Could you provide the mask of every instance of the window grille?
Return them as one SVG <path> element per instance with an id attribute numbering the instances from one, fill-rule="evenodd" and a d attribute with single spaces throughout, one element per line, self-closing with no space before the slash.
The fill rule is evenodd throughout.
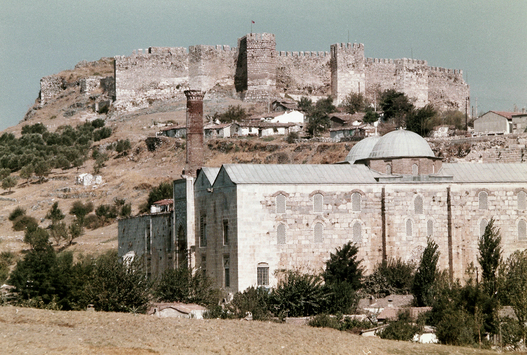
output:
<path id="1" fill-rule="evenodd" d="M 265 263 L 260 263 L 257 268 L 257 286 L 268 286 L 269 284 L 269 268 L 267 264 Z"/>
<path id="2" fill-rule="evenodd" d="M 285 195 L 281 194 L 277 195 L 279 196 L 276 196 L 276 213 L 285 213 L 286 209 L 286 200 Z"/>
<path id="3" fill-rule="evenodd" d="M 279 224 L 277 228 L 277 244 L 286 244 L 286 234 L 285 225 L 283 224 Z"/>
<path id="4" fill-rule="evenodd" d="M 518 224 L 518 239 L 521 240 L 527 240 L 527 222 L 524 220 L 520 220 Z"/>
<path id="5" fill-rule="evenodd" d="M 415 214 L 423 214 L 423 198 L 419 195 L 415 197 L 414 202 L 414 208 Z"/>
<path id="6" fill-rule="evenodd" d="M 433 236 L 433 231 L 434 225 L 433 220 L 428 220 L 427 223 L 427 236 Z"/>
<path id="7" fill-rule="evenodd" d="M 314 227 L 314 242 L 317 243 L 322 243 L 323 241 L 323 224 L 321 223 L 316 223 Z"/>
<path id="8" fill-rule="evenodd" d="M 207 245 L 207 228 L 206 217 L 207 216 L 204 215 L 200 216 L 200 247 L 206 247 Z"/>
<path id="9" fill-rule="evenodd" d="M 412 235 L 413 225 L 412 220 L 408 219 L 406 222 L 406 236 L 411 237 Z"/>
<path id="10" fill-rule="evenodd" d="M 223 259 L 224 267 L 224 286 L 226 287 L 230 287 L 230 257 L 228 256 L 224 256 L 224 261 Z"/>
<path id="11" fill-rule="evenodd" d="M 486 219 L 482 219 L 480 223 L 480 238 L 485 232 L 485 230 L 487 226 L 488 222 Z"/>
<path id="12" fill-rule="evenodd" d="M 478 196 L 479 198 L 479 209 L 487 209 L 488 207 L 488 202 L 487 204 L 488 196 L 487 192 L 483 191 L 481 191 Z"/>
<path id="13" fill-rule="evenodd" d="M 518 210 L 525 210 L 527 207 L 526 199 L 526 195 L 525 191 L 520 191 L 518 194 L 517 198 L 518 200 Z"/>
<path id="14" fill-rule="evenodd" d="M 223 243 L 224 245 L 228 245 L 229 243 L 229 227 L 228 220 L 223 220 Z"/>
<path id="15" fill-rule="evenodd" d="M 355 222 L 352 229 L 353 233 L 353 242 L 356 243 L 361 243 L 362 241 L 362 225 L 358 221 L 356 222 Z"/>
<path id="16" fill-rule="evenodd" d="M 318 193 L 313 196 L 314 208 L 314 212 L 323 212 L 323 195 Z"/>
<path id="17" fill-rule="evenodd" d="M 361 211 L 361 194 L 357 192 L 356 192 L 352 194 L 352 210 L 355 211 Z"/>

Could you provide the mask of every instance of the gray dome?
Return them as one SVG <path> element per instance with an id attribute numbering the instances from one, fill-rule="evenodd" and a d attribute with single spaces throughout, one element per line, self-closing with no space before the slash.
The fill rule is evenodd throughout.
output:
<path id="1" fill-rule="evenodd" d="M 346 157 L 345 160 L 353 164 L 355 161 L 368 158 L 373 149 L 376 144 L 381 138 L 380 136 L 372 136 L 361 140 L 356 144 L 355 144 Z"/>
<path id="2" fill-rule="evenodd" d="M 426 140 L 419 135 L 413 132 L 405 130 L 396 130 L 385 135 L 375 144 L 368 158 L 380 158 L 411 157 L 436 157 Z"/>

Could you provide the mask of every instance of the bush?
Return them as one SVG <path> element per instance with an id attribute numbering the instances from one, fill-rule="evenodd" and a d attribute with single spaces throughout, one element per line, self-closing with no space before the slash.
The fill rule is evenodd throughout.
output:
<path id="1" fill-rule="evenodd" d="M 287 143 L 292 144 L 296 142 L 299 138 L 299 134 L 296 132 L 290 132 L 287 137 L 286 139 Z"/>
<path id="2" fill-rule="evenodd" d="M 13 230 L 16 231 L 21 231 L 32 228 L 37 228 L 38 224 L 37 220 L 33 217 L 26 215 L 22 215 L 14 220 L 13 223 Z"/>
<path id="3" fill-rule="evenodd" d="M 411 341 L 415 334 L 419 332 L 419 327 L 413 324 L 408 311 L 404 311 L 398 315 L 398 321 L 390 322 L 388 326 L 377 333 L 380 338 L 394 340 Z"/>
<path id="4" fill-rule="evenodd" d="M 217 305 L 219 301 L 219 291 L 212 286 L 212 280 L 200 271 L 192 273 L 192 270 L 185 268 L 180 268 L 175 270 L 169 269 L 165 270 L 154 288 L 154 295 L 162 301 L 169 302 L 174 302 L 195 303 L 207 306 Z"/>
<path id="5" fill-rule="evenodd" d="M 303 274 L 297 271 L 284 271 L 283 279 L 271 293 L 271 310 L 275 316 L 280 318 L 289 317 L 298 317 L 315 315 L 326 311 L 328 307 L 328 302 L 330 298 L 330 292 L 323 284 L 320 276 L 308 274 Z"/>
<path id="6" fill-rule="evenodd" d="M 23 208 L 18 206 L 10 213 L 8 219 L 9 221 L 13 221 L 17 219 L 18 217 L 23 216 L 27 213 L 26 212 Z"/>
<path id="7" fill-rule="evenodd" d="M 474 345 L 476 336 L 475 331 L 475 324 L 473 316 L 472 316 L 462 309 L 456 309 L 445 313 L 442 320 L 436 325 L 436 335 L 439 341 L 443 344 L 463 346 L 469 346 Z"/>
<path id="8" fill-rule="evenodd" d="M 364 291 L 367 293 L 377 295 L 377 297 L 384 297 L 391 294 L 406 294 L 410 293 L 413 282 L 416 265 L 412 263 L 403 261 L 403 260 L 399 258 L 397 259 L 390 259 L 387 261 L 383 261 L 375 266 L 373 273 L 367 277 L 366 276 Z"/>
<path id="9" fill-rule="evenodd" d="M 363 269 L 360 264 L 361 264 L 362 260 L 357 260 L 358 247 L 351 241 L 341 247 L 337 248 L 335 253 L 330 253 L 330 258 L 326 263 L 326 268 L 323 274 L 324 279 L 327 284 L 333 284 L 342 282 L 346 282 L 356 290 L 360 288 L 363 276 Z"/>
<path id="10" fill-rule="evenodd" d="M 242 292 L 237 292 L 234 296 L 232 301 L 227 308 L 232 315 L 237 318 L 244 318 L 250 313 L 252 316 L 253 320 L 268 320 L 272 315 L 269 308 L 270 302 L 270 292 L 268 289 L 261 287 L 257 288 L 251 287 Z"/>
<path id="11" fill-rule="evenodd" d="M 172 199 L 173 197 L 173 186 L 172 182 L 168 181 L 164 182 L 161 182 L 158 187 L 153 187 L 149 194 L 147 202 L 148 204 L 148 209 L 155 202 L 164 199 Z"/>

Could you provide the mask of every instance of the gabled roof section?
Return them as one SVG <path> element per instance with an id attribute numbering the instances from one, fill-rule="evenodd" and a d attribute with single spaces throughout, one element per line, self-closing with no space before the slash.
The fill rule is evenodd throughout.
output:
<path id="1" fill-rule="evenodd" d="M 509 120 L 511 120 L 513 116 L 518 114 L 518 112 L 513 112 L 495 111 L 489 111 L 506 118 Z"/>
<path id="2" fill-rule="evenodd" d="M 202 170 L 202 174 L 203 172 L 211 185 L 213 184 L 220 170 L 220 168 L 208 167 L 203 167 Z"/>
<path id="3" fill-rule="evenodd" d="M 523 163 L 443 163 L 442 168 L 438 174 L 453 175 L 453 182 L 483 182 L 496 183 L 519 182 L 523 182 L 527 183 L 527 164 Z"/>
<path id="4" fill-rule="evenodd" d="M 369 169 L 363 165 L 338 164 L 327 165 L 287 164 L 283 165 L 267 164 L 225 164 L 223 167 L 233 183 L 238 184 L 336 184 L 359 183 L 376 183 L 375 179 L 379 174 Z"/>

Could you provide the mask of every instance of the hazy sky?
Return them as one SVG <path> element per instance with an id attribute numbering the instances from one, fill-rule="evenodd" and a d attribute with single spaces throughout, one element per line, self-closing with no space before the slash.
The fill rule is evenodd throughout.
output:
<path id="1" fill-rule="evenodd" d="M 276 34 L 277 50 L 300 51 L 329 51 L 330 44 L 349 41 L 364 43 L 366 56 L 376 58 L 412 58 L 428 60 L 429 65 L 463 70 L 465 79 L 471 87 L 472 106 L 478 98 L 478 112 L 527 107 L 527 0 L 521 0 L 324 0 L 255 1 L 251 0 L 192 1 L 184 0 L 0 0 L 0 130 L 18 123 L 38 96 L 40 78 L 72 68 L 81 60 L 91 61 L 118 55 L 130 55 L 134 49 L 145 49 L 151 46 L 185 46 L 200 44 L 237 46 L 237 39 L 251 31 L 251 20 L 255 21 L 252 32 L 267 32 Z"/>

